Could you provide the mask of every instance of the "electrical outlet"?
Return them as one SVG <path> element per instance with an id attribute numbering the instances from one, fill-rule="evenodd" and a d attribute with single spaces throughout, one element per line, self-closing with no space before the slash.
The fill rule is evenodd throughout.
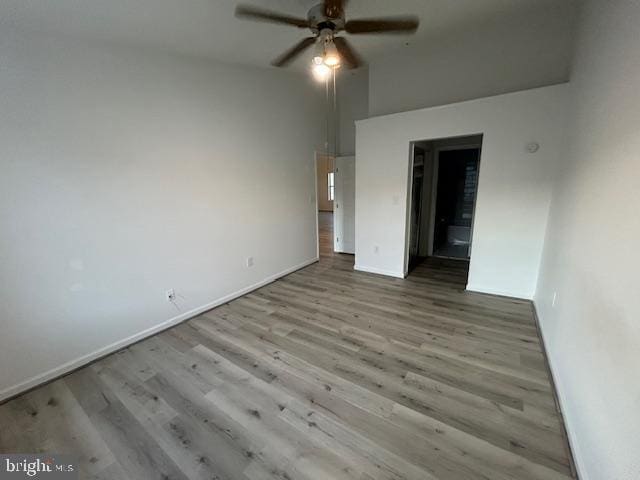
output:
<path id="1" fill-rule="evenodd" d="M 254 263 L 254 258 L 252 257 L 247 257 L 246 261 L 246 265 L 248 268 L 253 267 Z"/>
<path id="2" fill-rule="evenodd" d="M 175 289 L 171 289 L 166 291 L 166 298 L 168 302 L 172 302 L 176 300 L 176 294 L 174 290 Z"/>
<path id="3" fill-rule="evenodd" d="M 378 245 L 374 245 L 374 246 L 373 250 L 374 254 L 378 254 L 379 252 L 379 247 Z"/>

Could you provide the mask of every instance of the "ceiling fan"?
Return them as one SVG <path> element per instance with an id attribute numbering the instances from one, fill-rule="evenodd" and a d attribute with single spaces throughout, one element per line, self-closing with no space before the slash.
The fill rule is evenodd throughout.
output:
<path id="1" fill-rule="evenodd" d="M 321 79 L 327 77 L 331 70 L 343 64 L 348 68 L 358 68 L 363 62 L 346 38 L 337 35 L 343 31 L 349 34 L 410 33 L 414 33 L 420 24 L 417 17 L 411 16 L 346 20 L 344 8 L 346 0 L 326 0 L 308 10 L 307 19 L 299 18 L 265 9 L 248 5 L 239 5 L 236 9 L 236 17 L 246 19 L 282 24 L 310 30 L 313 35 L 303 39 L 291 48 L 275 59 L 271 64 L 277 67 L 284 67 L 315 43 L 316 49 L 313 59 L 312 67 L 315 75 Z"/>

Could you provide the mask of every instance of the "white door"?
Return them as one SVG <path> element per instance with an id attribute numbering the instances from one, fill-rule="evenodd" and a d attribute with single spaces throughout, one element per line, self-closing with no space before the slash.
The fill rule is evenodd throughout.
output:
<path id="1" fill-rule="evenodd" d="M 335 252 L 355 254 L 355 156 L 347 157 L 336 157 L 335 162 L 335 172 L 334 176 L 335 186 L 334 213 L 334 248 Z"/>

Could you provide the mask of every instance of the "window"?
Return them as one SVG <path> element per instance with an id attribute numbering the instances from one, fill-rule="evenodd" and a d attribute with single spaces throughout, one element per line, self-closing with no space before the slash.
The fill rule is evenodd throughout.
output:
<path id="1" fill-rule="evenodd" d="M 332 172 L 328 173 L 328 200 L 333 202 L 334 198 L 334 192 L 335 188 L 334 181 L 334 174 L 335 173 Z"/>

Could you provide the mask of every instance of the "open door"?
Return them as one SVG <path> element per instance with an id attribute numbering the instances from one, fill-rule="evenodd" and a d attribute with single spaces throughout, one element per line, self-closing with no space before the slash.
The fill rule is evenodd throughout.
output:
<path id="1" fill-rule="evenodd" d="M 334 252 L 355 254 L 355 156 L 347 156 L 345 157 L 336 157 L 335 162 L 334 178 L 335 186 L 334 211 Z"/>

